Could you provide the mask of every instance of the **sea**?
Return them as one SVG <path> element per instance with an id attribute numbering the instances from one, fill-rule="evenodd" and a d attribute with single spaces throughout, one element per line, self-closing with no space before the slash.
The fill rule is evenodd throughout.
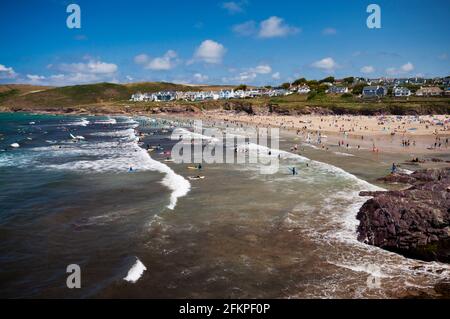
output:
<path id="1" fill-rule="evenodd" d="M 194 164 L 178 163 L 170 159 L 170 152 L 181 136 L 192 134 L 192 121 L 152 117 L 45 115 L 21 113 L 0 113 L 0 297 L 5 298 L 399 298 L 433 292 L 433 285 L 450 276 L 450 267 L 446 264 L 413 260 L 357 241 L 357 211 L 368 198 L 359 196 L 360 190 L 382 190 L 367 175 L 374 163 L 361 164 L 355 156 L 337 152 L 333 161 L 314 159 L 315 146 L 307 145 L 301 155 L 289 150 L 295 142 L 292 136 L 281 136 L 279 148 L 272 149 L 249 143 L 224 145 L 225 151 L 231 148 L 248 156 L 252 153 L 279 157 L 279 170 L 273 174 L 262 174 L 259 163 L 203 163 L 201 171 Z M 70 265 L 79 266 L 79 288 L 69 288 L 72 273 Z M 200 134 L 204 140 L 202 147 L 211 142 L 211 136 Z M 223 123 L 214 127 L 224 130 L 230 125 Z M 299 174 L 292 174 L 291 167 L 296 167 Z M 353 161 L 355 169 L 347 169 Z"/>

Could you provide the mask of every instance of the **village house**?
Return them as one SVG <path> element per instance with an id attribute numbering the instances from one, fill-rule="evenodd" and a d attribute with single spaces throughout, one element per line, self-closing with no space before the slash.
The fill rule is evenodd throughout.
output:
<path id="1" fill-rule="evenodd" d="M 235 95 L 234 90 L 221 90 L 219 93 L 219 99 L 231 99 L 235 97 Z"/>
<path id="2" fill-rule="evenodd" d="M 362 94 L 364 98 L 382 97 L 387 95 L 387 93 L 388 89 L 386 87 L 382 86 L 367 86 L 363 88 Z"/>
<path id="3" fill-rule="evenodd" d="M 411 95 L 411 91 L 407 88 L 403 87 L 395 87 L 393 90 L 393 95 L 396 97 L 402 97 L 409 96 Z"/>
<path id="4" fill-rule="evenodd" d="M 326 92 L 326 93 L 331 94 L 341 94 L 348 93 L 348 88 L 343 86 L 331 86 Z"/>
<path id="5" fill-rule="evenodd" d="M 297 92 L 299 94 L 307 94 L 311 91 L 310 87 L 306 85 L 303 85 L 298 87 Z"/>
<path id="6" fill-rule="evenodd" d="M 438 87 L 422 87 L 416 92 L 416 96 L 439 96 L 443 94 L 443 90 Z"/>

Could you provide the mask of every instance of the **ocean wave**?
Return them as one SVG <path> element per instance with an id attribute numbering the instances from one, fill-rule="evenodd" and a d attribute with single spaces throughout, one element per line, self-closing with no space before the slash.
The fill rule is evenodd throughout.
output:
<path id="1" fill-rule="evenodd" d="M 81 118 L 81 119 L 77 121 L 72 123 L 68 123 L 67 125 L 72 126 L 81 126 L 85 127 L 90 124 L 90 120 L 89 122 L 86 118 Z"/>
<path id="2" fill-rule="evenodd" d="M 124 280 L 128 282 L 135 283 L 140 279 L 143 274 L 147 269 L 145 265 L 137 258 L 135 263 L 130 269 L 128 272 L 127 276 L 123 278 Z"/>
<path id="3" fill-rule="evenodd" d="M 69 140 L 49 145 L 31 148 L 23 153 L 4 152 L 0 157 L 0 166 L 13 166 L 18 167 L 23 166 L 51 170 L 66 170 L 79 172 L 104 173 L 121 173 L 128 172 L 131 167 L 133 172 L 146 171 L 155 171 L 164 174 L 161 183 L 170 190 L 170 201 L 167 207 L 171 210 L 175 208 L 179 198 L 187 195 L 191 187 L 189 181 L 177 174 L 169 166 L 154 159 L 143 149 L 138 144 L 138 139 L 134 130 L 138 125 L 132 121 L 128 121 L 130 125 L 123 129 L 106 132 L 98 132 L 89 134 L 96 137 L 110 137 L 114 139 L 99 140 L 91 140 L 75 143 Z"/>
<path id="4" fill-rule="evenodd" d="M 109 118 L 105 120 L 97 120 L 93 123 L 97 124 L 101 124 L 103 125 L 105 124 L 109 124 L 114 125 L 112 124 L 117 124 L 117 120 L 114 118 Z"/>

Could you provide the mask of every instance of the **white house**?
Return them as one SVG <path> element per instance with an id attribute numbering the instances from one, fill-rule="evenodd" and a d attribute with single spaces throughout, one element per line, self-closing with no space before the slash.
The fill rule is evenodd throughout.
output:
<path id="1" fill-rule="evenodd" d="M 309 86 L 305 85 L 298 87 L 297 92 L 299 94 L 308 94 L 311 90 Z"/>
<path id="2" fill-rule="evenodd" d="M 219 98 L 222 99 L 231 99 L 235 97 L 235 95 L 234 90 L 221 90 L 219 93 Z"/>
<path id="3" fill-rule="evenodd" d="M 331 86 L 326 92 L 326 93 L 333 94 L 341 94 L 348 93 L 348 89 L 347 87 L 339 86 Z"/>
<path id="4" fill-rule="evenodd" d="M 407 88 L 403 87 L 395 87 L 393 90 L 393 95 L 396 97 L 410 96 L 411 95 L 411 91 Z"/>
<path id="5" fill-rule="evenodd" d="M 136 102 L 140 102 L 144 101 L 144 100 L 146 96 L 143 94 L 139 92 L 140 93 L 136 93 L 131 96 L 130 101 Z"/>

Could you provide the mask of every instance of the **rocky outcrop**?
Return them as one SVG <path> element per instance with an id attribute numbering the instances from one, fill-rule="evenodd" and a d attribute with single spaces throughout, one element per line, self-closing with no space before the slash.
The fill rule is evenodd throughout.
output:
<path id="1" fill-rule="evenodd" d="M 252 103 L 243 101 L 228 101 L 224 103 L 223 108 L 225 110 L 230 111 L 234 111 L 238 113 L 240 112 L 244 112 L 250 115 L 254 115 L 255 113 Z"/>
<path id="2" fill-rule="evenodd" d="M 170 106 L 172 107 L 167 107 L 155 108 L 151 109 L 151 112 L 154 114 L 165 113 L 199 113 L 200 111 L 199 109 L 193 106 Z"/>
<path id="3" fill-rule="evenodd" d="M 373 196 L 361 208 L 356 218 L 360 221 L 358 228 L 358 240 L 384 249 L 402 254 L 408 257 L 429 261 L 433 260 L 450 263 L 450 168 L 434 170 L 421 170 L 410 175 L 402 174 L 393 174 L 387 180 L 391 182 L 395 181 L 413 185 L 405 190 L 378 192 L 361 192 L 360 196 Z"/>

